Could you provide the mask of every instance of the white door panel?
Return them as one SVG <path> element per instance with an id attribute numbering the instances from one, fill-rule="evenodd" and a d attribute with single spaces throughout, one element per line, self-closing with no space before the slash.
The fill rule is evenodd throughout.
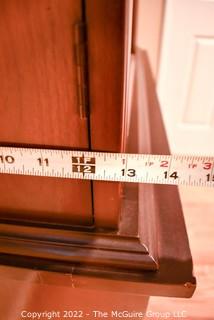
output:
<path id="1" fill-rule="evenodd" d="M 166 5 L 163 33 L 158 84 L 157 88 L 164 119 L 172 152 L 177 153 L 185 153 L 214 155 L 214 52 L 214 1 L 198 0 L 167 0 Z"/>

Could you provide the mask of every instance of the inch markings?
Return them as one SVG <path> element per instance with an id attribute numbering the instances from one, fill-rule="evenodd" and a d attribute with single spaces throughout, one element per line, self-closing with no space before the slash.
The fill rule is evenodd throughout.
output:
<path id="1" fill-rule="evenodd" d="M 214 187 L 214 157 L 208 156 L 167 155 L 134 154 L 80 151 L 29 148 L 5 147 L 0 147 L 0 174 L 13 174 L 50 177 L 92 180 L 113 181 L 143 183 L 150 183 L 180 185 L 193 186 L 205 186 Z"/>

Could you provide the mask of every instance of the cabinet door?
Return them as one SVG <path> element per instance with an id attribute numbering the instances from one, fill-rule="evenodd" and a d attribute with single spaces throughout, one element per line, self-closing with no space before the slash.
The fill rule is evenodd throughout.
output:
<path id="1" fill-rule="evenodd" d="M 0 0 L 0 121 L 0 145 L 31 146 L 87 149 L 89 144 L 87 119 L 81 119 L 79 115 L 77 93 L 77 85 L 74 46 L 74 25 L 83 18 L 82 0 Z M 93 224 L 92 213 L 91 187 L 90 182 L 40 177 L 0 175 L 0 217 L 4 219 L 22 219 L 53 223 L 72 224 Z"/>
<path id="2" fill-rule="evenodd" d="M 86 14 L 88 33 L 88 53 L 89 75 L 90 103 L 91 146 L 93 150 L 99 151 L 100 150 L 111 152 L 122 152 L 123 114 L 123 95 L 124 69 L 125 17 L 125 8 L 128 1 L 120 0 L 86 0 Z M 94 205 L 94 212 L 95 222 L 97 226 L 114 228 L 118 226 L 122 196 L 121 183 L 97 181 L 93 183 Z"/>

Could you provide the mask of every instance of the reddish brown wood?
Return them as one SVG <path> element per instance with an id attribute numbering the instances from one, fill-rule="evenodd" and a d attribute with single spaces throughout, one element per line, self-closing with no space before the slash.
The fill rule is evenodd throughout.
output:
<path id="1" fill-rule="evenodd" d="M 66 231 L 59 226 L 53 230 L 46 227 L 37 225 L 36 227 L 21 225 L 17 226 L 12 223 L 0 223 L 0 263 L 44 270 L 63 272 L 71 276 L 73 288 L 94 289 L 98 291 L 107 290 L 144 295 L 156 295 L 184 297 L 191 297 L 195 289 L 195 279 L 192 274 L 192 261 L 179 198 L 175 186 L 165 186 L 142 184 L 132 189 L 131 193 L 127 189 L 118 232 L 94 229 L 87 233 L 85 228 Z M 138 99 L 133 99 L 133 107 L 131 111 L 136 113 L 138 120 L 132 119 L 136 125 L 130 134 L 136 141 L 137 152 L 169 152 L 166 138 L 147 57 L 144 52 L 139 52 L 137 63 L 137 80 L 134 84 L 135 91 L 134 96 Z M 157 149 L 155 138 L 151 133 L 154 128 L 159 128 L 158 135 L 160 144 Z"/>
<path id="2" fill-rule="evenodd" d="M 114 152 L 120 152 L 122 136 L 123 82 L 124 58 L 124 30 L 125 0 L 119 0 L 111 1 L 107 0 L 86 0 L 86 15 L 88 30 L 88 52 L 89 74 L 90 96 L 90 106 L 91 142 L 92 150 L 100 150 Z M 96 226 L 117 227 L 119 219 L 121 199 L 120 191 L 121 185 L 107 182 L 93 182 L 94 198 L 94 209 Z"/>
<path id="3" fill-rule="evenodd" d="M 95 318 L 107 319 L 116 318 L 123 318 L 120 312 L 127 310 L 133 315 L 130 319 L 142 319 L 142 314 L 146 311 L 146 307 L 148 302 L 148 297 L 137 294 L 128 293 L 125 282 L 118 284 L 118 288 L 112 293 L 111 283 L 106 290 L 97 290 L 80 287 L 84 282 L 84 277 L 78 278 L 71 273 L 61 274 L 37 271 L 38 270 L 23 270 L 18 268 L 6 267 L 2 266 L 0 269 L 0 311 L 2 318 L 9 320 L 20 319 L 21 312 L 26 316 L 25 310 L 33 312 L 45 312 L 50 317 L 59 319 L 72 318 L 79 318 L 91 320 Z M 101 312 L 98 318 L 98 313 L 92 312 L 99 309 Z M 93 277 L 93 283 L 97 284 L 97 279 Z M 139 314 L 134 318 L 134 312 Z M 11 301 L 13 301 L 13 306 L 11 309 Z M 44 316 L 42 320 L 48 318 Z"/>
<path id="4" fill-rule="evenodd" d="M 73 25 L 82 19 L 81 1 L 59 0 L 23 0 L 19 1 L 13 0 L 1 0 L 0 5 L 1 18 L 0 23 L 0 77 L 1 81 L 0 92 L 0 144 L 17 144 L 34 145 L 76 148 L 88 148 L 88 137 L 87 120 L 80 119 L 77 98 L 76 68 L 75 66 Z M 0 207 L 1 217 L 5 211 L 8 218 L 13 217 L 65 223 L 92 224 L 91 193 L 90 182 L 58 180 L 56 179 L 8 176 L 0 176 Z"/>

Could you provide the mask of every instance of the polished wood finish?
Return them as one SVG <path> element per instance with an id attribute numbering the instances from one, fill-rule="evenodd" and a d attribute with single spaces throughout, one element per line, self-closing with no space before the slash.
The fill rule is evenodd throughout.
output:
<path id="1" fill-rule="evenodd" d="M 156 186 L 143 184 L 126 190 L 124 204 L 118 231 L 92 229 L 87 232 L 83 229 L 67 231 L 63 228 L 49 229 L 40 226 L 34 227 L 26 225 L 15 226 L 11 221 L 6 224 L 2 222 L 0 226 L 0 263 L 5 264 L 30 268 L 67 273 L 72 277 L 74 286 L 83 289 L 90 289 L 116 291 L 145 295 L 153 295 L 187 297 L 191 297 L 195 289 L 195 279 L 192 274 L 192 261 L 180 202 L 176 186 Z M 138 52 L 137 57 L 137 74 L 134 85 L 134 97 L 131 110 L 137 116 L 130 121 L 130 145 L 140 148 L 134 152 L 150 152 L 169 153 L 153 80 L 147 57 L 144 52 Z M 156 135 L 152 128 L 158 128 L 158 146 L 156 142 Z M 135 135 L 132 129 L 135 128 Z"/>
<path id="2" fill-rule="evenodd" d="M 0 144 L 50 147 L 87 149 L 89 145 L 88 128 L 87 119 L 81 119 L 79 115 L 77 92 L 77 86 L 74 43 L 74 24 L 82 20 L 82 2 L 78 0 L 73 1 L 67 0 L 23 0 L 19 1 L 13 0 L 1 0 L 0 5 L 0 77 L 1 81 L 0 92 Z M 84 181 L 73 181 L 53 179 L 41 177 L 22 177 L 5 175 L 0 177 L 0 216 L 6 218 L 28 219 L 34 221 L 40 221 L 52 223 L 79 224 L 89 225 L 93 223 L 92 210 L 91 187 L 90 182 Z"/>
<path id="3" fill-rule="evenodd" d="M 122 136 L 123 97 L 124 60 L 125 0 L 119 0 L 111 1 L 107 0 L 86 0 L 86 18 L 88 34 L 88 55 L 89 77 L 90 103 L 90 118 L 91 148 L 95 151 L 121 152 Z M 120 217 L 121 205 L 121 185 L 118 183 L 104 182 L 93 182 L 94 202 L 94 208 L 95 222 L 96 226 L 117 228 Z"/>
<path id="4" fill-rule="evenodd" d="M 4 145 L 15 145 L 86 149 L 120 152 L 122 144 L 123 92 L 124 64 L 124 35 L 125 1 L 92 0 L 82 1 L 57 0 L 21 1 L 10 0 L 0 2 L 2 17 L 0 24 L 1 49 L 0 54 L 0 75 L 1 79 L 0 98 L 0 143 Z M 71 181 L 45 178 L 41 177 L 13 177 L 5 175 L 1 178 L 0 191 L 2 195 L 0 202 L 0 213 L 3 218 L 21 219 L 49 223 L 95 225 L 99 227 L 117 228 L 119 223 L 121 208 L 122 187 L 120 183 L 104 182 L 94 182 L 92 191 L 92 184 L 87 181 Z M 77 93 L 78 80 L 76 74 L 74 24 L 81 21 L 87 25 L 87 38 L 88 70 L 89 102 L 90 119 L 80 117 Z"/>
<path id="5" fill-rule="evenodd" d="M 168 185 L 152 185 L 139 184 L 139 216 L 141 220 L 144 216 L 144 223 L 140 224 L 140 235 L 144 243 L 150 245 L 150 252 L 154 258 L 158 260 L 160 276 L 159 282 L 172 283 L 175 278 L 177 282 L 184 281 L 183 285 L 194 291 L 195 285 L 195 280 L 192 274 L 193 265 L 188 240 L 185 224 L 183 216 L 181 203 L 177 187 Z M 137 50 L 137 63 L 137 91 L 138 103 L 144 102 L 144 108 L 139 108 L 138 118 L 140 150 L 140 153 L 163 154 L 170 154 L 169 148 L 156 92 L 155 81 L 153 77 L 147 54 L 145 51 Z"/>
<path id="6" fill-rule="evenodd" d="M 158 312 L 169 312 L 172 314 L 176 309 L 181 312 L 185 309 L 186 320 L 197 320 L 201 319 L 212 320 L 214 313 L 213 296 L 214 298 L 214 261 L 213 248 L 210 244 L 214 242 L 214 235 L 213 231 L 214 219 L 213 211 L 214 203 L 214 189 L 205 187 L 194 187 L 190 188 L 184 187 L 179 188 L 185 220 L 189 236 L 190 245 L 194 264 L 194 273 L 197 279 L 197 287 L 193 297 L 190 299 L 162 299 L 159 297 L 151 297 L 148 309 L 157 311 Z"/>
<path id="7" fill-rule="evenodd" d="M 11 267 L 0 266 L 0 313 L 3 318 L 9 320 L 19 320 L 22 310 L 27 310 L 35 312 L 48 312 L 49 317 L 60 319 L 65 319 L 67 310 L 67 318 L 78 318 L 93 320 L 91 319 L 98 318 L 93 311 L 98 310 L 102 311 L 107 317 L 98 317 L 108 319 L 115 318 L 122 318 L 121 312 L 126 310 L 133 314 L 133 311 L 141 313 L 141 319 L 144 312 L 145 314 L 148 301 L 148 297 L 135 294 L 127 293 L 126 287 L 122 287 L 126 290 L 122 291 L 120 287 L 113 293 L 110 287 L 106 290 L 98 290 L 82 288 L 82 282 L 72 273 L 63 274 L 46 272 L 45 271 L 15 268 Z M 40 318 L 41 320 L 48 318 L 44 316 Z M 11 309 L 11 301 L 13 301 L 13 306 Z M 133 315 L 132 319 L 137 319 Z M 22 318 L 26 315 L 25 311 Z M 114 315 L 111 313 L 115 311 Z"/>
<path id="8" fill-rule="evenodd" d="M 132 270 L 156 270 L 156 264 L 149 255 L 145 247 L 141 245 L 137 237 L 119 236 L 112 234 L 104 234 L 97 232 L 90 233 L 90 232 L 51 230 L 44 228 L 32 228 L 20 226 L 13 226 L 11 229 L 11 225 L 1 224 L 0 228 L 1 238 L 1 253 L 10 254 L 15 254 L 18 262 L 20 256 L 31 256 L 32 258 L 45 259 L 49 266 L 48 259 L 57 261 L 65 264 L 72 263 L 77 263 L 88 268 L 96 267 L 101 269 L 105 268 L 118 269 L 122 270 L 128 268 Z M 1 259 L 4 260 L 4 254 Z M 9 242 L 6 238 L 10 238 Z M 46 264 L 44 259 L 44 265 Z"/>

